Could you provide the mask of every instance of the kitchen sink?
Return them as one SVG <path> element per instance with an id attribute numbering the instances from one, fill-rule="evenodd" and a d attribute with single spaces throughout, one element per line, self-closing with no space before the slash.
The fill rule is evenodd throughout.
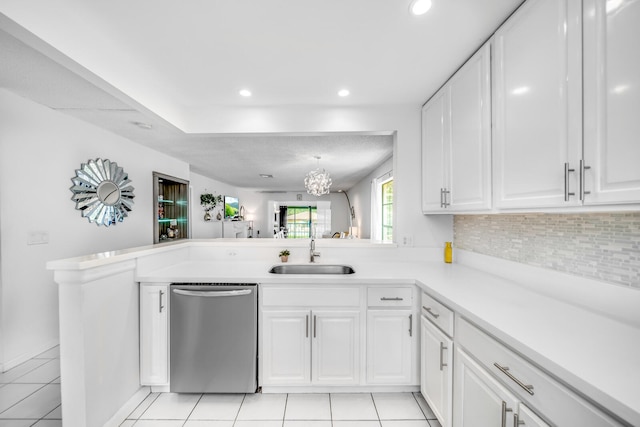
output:
<path id="1" fill-rule="evenodd" d="M 291 265 L 277 265 L 272 267 L 269 271 L 269 273 L 278 274 L 336 274 L 340 275 L 345 274 L 352 274 L 356 272 L 352 267 L 347 265 L 313 264 L 295 264 Z"/>

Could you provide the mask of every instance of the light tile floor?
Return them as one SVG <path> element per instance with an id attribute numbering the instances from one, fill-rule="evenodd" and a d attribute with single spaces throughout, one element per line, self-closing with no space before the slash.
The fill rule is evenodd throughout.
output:
<path id="1" fill-rule="evenodd" d="M 120 427 L 336 427 L 441 427 L 429 407 L 419 393 L 349 393 L 315 394 L 255 394 L 239 395 L 151 393 L 122 423 Z"/>
<path id="2" fill-rule="evenodd" d="M 350 427 L 441 427 L 427 404 L 419 393 L 355 393 L 309 394 L 192 394 L 152 393 L 121 423 L 122 427 Z M 0 427 L 62 427 L 61 413 L 59 348 L 56 347 L 0 375 Z"/>
<path id="3" fill-rule="evenodd" d="M 25 427 L 29 426 L 44 427 L 58 427 L 62 425 L 61 416 L 60 375 L 59 348 L 55 347 L 43 353 L 0 375 L 0 427 Z"/>

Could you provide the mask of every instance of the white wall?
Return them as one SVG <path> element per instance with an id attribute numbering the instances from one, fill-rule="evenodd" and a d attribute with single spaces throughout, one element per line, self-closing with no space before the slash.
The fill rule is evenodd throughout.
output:
<path id="1" fill-rule="evenodd" d="M 153 223 L 155 204 L 152 200 L 152 171 L 157 171 L 189 180 L 189 168 L 187 164 L 75 119 L 0 89 L 0 275 L 2 350 L 0 364 L 6 369 L 58 343 L 58 289 L 45 265 L 50 260 L 149 244 L 153 243 Z M 82 163 L 94 158 L 107 158 L 118 163 L 128 173 L 135 190 L 134 208 L 124 222 L 110 227 L 99 227 L 80 216 L 71 197 L 71 179 Z M 27 245 L 27 235 L 35 231 L 43 231 L 49 234 L 49 244 Z"/>
<path id="2" fill-rule="evenodd" d="M 351 188 L 348 192 L 351 202 L 355 210 L 355 219 L 354 223 L 358 225 L 359 237 L 368 239 L 371 238 L 371 185 L 373 180 L 388 172 L 393 171 L 393 160 L 391 157 L 366 177 Z"/>
<path id="3" fill-rule="evenodd" d="M 223 202 L 217 206 L 215 210 L 211 212 L 213 219 L 208 222 L 204 221 L 204 210 L 200 204 L 200 195 L 204 193 L 211 193 L 215 195 L 227 195 L 238 196 L 239 190 L 234 186 L 214 180 L 192 172 L 190 181 L 191 193 L 191 238 L 198 239 L 222 238 L 222 223 L 214 218 L 219 211 L 223 216 Z"/>

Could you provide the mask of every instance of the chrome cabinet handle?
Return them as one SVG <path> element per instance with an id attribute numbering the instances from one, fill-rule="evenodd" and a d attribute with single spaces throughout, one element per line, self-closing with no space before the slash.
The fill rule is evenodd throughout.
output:
<path id="1" fill-rule="evenodd" d="M 444 206 L 444 202 L 443 198 L 444 194 L 444 188 L 441 188 L 440 191 L 440 207 L 443 208 Z"/>
<path id="2" fill-rule="evenodd" d="M 443 352 L 448 349 L 444 344 L 443 342 L 440 342 L 440 370 L 443 371 L 444 367 L 449 366 L 445 363 L 444 362 L 444 357 Z"/>
<path id="3" fill-rule="evenodd" d="M 501 427 L 506 427 L 507 417 L 507 412 L 512 412 L 512 409 L 507 407 L 507 403 L 504 401 L 502 401 L 502 410 Z"/>
<path id="4" fill-rule="evenodd" d="M 383 301 L 403 301 L 403 298 L 399 297 L 381 297 L 380 300 Z"/>
<path id="5" fill-rule="evenodd" d="M 316 338 L 317 322 L 317 318 L 315 314 L 313 317 L 313 337 Z"/>
<path id="6" fill-rule="evenodd" d="M 525 425 L 525 421 L 519 419 L 519 415 L 518 413 L 514 413 L 514 422 L 513 427 L 517 427 L 521 425 Z"/>
<path id="7" fill-rule="evenodd" d="M 309 338 L 309 315 L 306 315 L 306 324 L 305 328 L 306 334 L 306 338 Z"/>
<path id="8" fill-rule="evenodd" d="M 569 192 L 569 173 L 571 172 L 575 172 L 575 169 L 570 169 L 569 163 L 567 161 L 564 165 L 564 198 L 565 202 L 570 200 L 570 196 L 575 196 L 575 192 Z"/>
<path id="9" fill-rule="evenodd" d="M 409 324 L 410 322 L 408 333 L 409 331 L 409 336 L 412 337 L 413 327 L 413 322 L 412 320 L 413 316 L 411 313 L 409 316 Z"/>
<path id="10" fill-rule="evenodd" d="M 447 201 L 448 197 L 447 197 L 450 193 L 450 191 L 445 188 L 443 188 L 443 207 L 446 208 L 451 204 Z"/>
<path id="11" fill-rule="evenodd" d="M 501 366 L 496 361 L 493 365 L 497 368 L 518 385 L 524 390 L 531 395 L 534 395 L 534 390 L 533 392 L 534 386 L 532 385 L 528 385 L 524 383 L 509 372 L 509 368 L 505 366 Z"/>
<path id="12" fill-rule="evenodd" d="M 163 299 L 164 291 L 160 290 L 159 293 L 159 313 L 162 313 L 163 308 L 164 310 Z"/>
<path id="13" fill-rule="evenodd" d="M 428 312 L 431 315 L 435 318 L 437 319 L 440 315 L 436 313 L 434 313 L 430 307 L 428 307 L 422 306 L 422 308 Z"/>
<path id="14" fill-rule="evenodd" d="M 584 164 L 584 160 L 580 160 L 580 200 L 584 201 L 585 199 L 585 195 L 587 195 L 591 193 L 590 191 L 586 191 L 585 189 L 586 185 L 585 178 L 585 170 L 591 169 L 591 167 Z"/>

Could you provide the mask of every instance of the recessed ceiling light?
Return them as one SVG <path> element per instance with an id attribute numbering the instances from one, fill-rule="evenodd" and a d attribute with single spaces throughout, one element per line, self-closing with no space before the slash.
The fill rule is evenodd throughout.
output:
<path id="1" fill-rule="evenodd" d="M 417 16 L 425 14 L 431 7 L 432 5 L 432 1 L 430 0 L 413 0 L 410 6 L 410 11 L 412 14 Z"/>
<path id="2" fill-rule="evenodd" d="M 154 127 L 150 124 L 136 121 L 131 123 L 142 129 L 149 130 L 153 128 Z"/>
<path id="3" fill-rule="evenodd" d="M 340 97 L 344 97 L 349 96 L 350 92 L 350 91 L 346 89 L 343 89 L 339 91 L 338 94 Z"/>
<path id="4" fill-rule="evenodd" d="M 273 175 L 271 174 L 259 174 L 260 177 L 265 178 L 273 178 Z"/>
<path id="5" fill-rule="evenodd" d="M 244 97 L 250 97 L 252 94 L 250 90 L 246 89 L 243 89 L 239 91 L 239 94 Z"/>

